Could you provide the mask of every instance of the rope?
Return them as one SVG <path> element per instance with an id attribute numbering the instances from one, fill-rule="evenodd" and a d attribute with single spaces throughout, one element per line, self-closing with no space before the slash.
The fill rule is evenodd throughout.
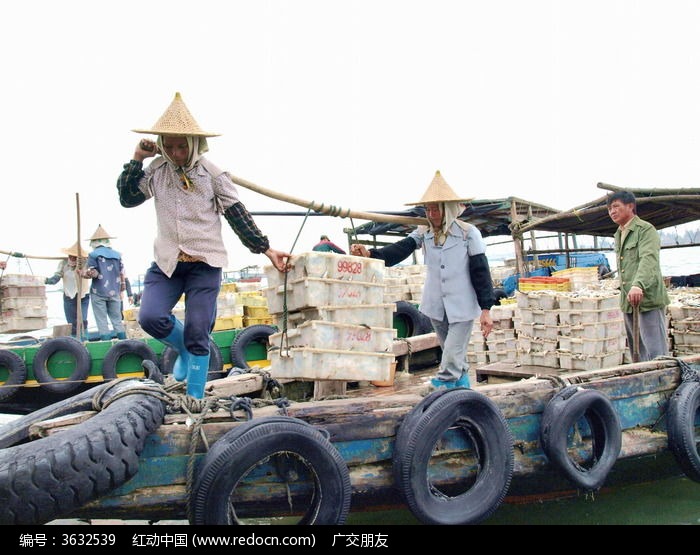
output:
<path id="1" fill-rule="evenodd" d="M 679 365 L 681 374 L 681 382 L 685 382 L 696 381 L 700 382 L 700 371 L 693 368 L 685 361 L 680 358 L 671 356 L 659 356 L 654 360 L 673 360 Z"/>

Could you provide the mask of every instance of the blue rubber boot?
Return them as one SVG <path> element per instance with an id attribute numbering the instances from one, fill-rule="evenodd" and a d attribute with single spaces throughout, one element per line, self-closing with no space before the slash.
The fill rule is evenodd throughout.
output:
<path id="1" fill-rule="evenodd" d="M 204 396 L 204 391 L 207 380 L 210 356 L 209 354 L 203 356 L 190 354 L 187 377 L 187 394 L 197 399 L 202 399 Z"/>
<path id="2" fill-rule="evenodd" d="M 120 340 L 124 340 L 127 338 L 125 332 L 117 332 L 116 337 Z"/>
<path id="3" fill-rule="evenodd" d="M 466 388 L 470 389 L 470 381 L 467 372 L 463 372 L 461 377 L 455 382 L 455 387 L 459 388 L 460 387 Z"/>
<path id="4" fill-rule="evenodd" d="M 432 378 L 430 383 L 433 389 L 445 388 L 449 389 L 458 388 L 470 388 L 470 381 L 466 372 L 463 372 L 459 379 L 455 381 L 447 381 L 441 380 L 437 378 Z"/>
<path id="5" fill-rule="evenodd" d="M 184 381 L 188 373 L 189 360 L 190 354 L 186 348 L 184 342 L 184 327 L 183 323 L 173 316 L 171 318 L 174 323 L 174 327 L 168 336 L 159 340 L 163 343 L 176 350 L 180 354 L 173 365 L 173 377 L 178 381 Z"/>

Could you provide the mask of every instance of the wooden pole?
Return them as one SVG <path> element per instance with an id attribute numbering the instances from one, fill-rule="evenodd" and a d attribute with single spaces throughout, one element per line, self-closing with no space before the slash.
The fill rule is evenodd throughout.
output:
<path id="1" fill-rule="evenodd" d="M 423 218 L 391 215 L 369 212 L 356 211 L 313 201 L 309 201 L 297 198 L 270 190 L 262 187 L 244 179 L 235 176 L 228 173 L 229 177 L 236 184 L 269 197 L 301 206 L 319 213 L 342 218 L 355 218 L 368 220 L 378 222 L 395 223 L 409 225 L 428 225 L 427 219 Z"/>
<path id="2" fill-rule="evenodd" d="M 76 301 L 76 338 L 80 341 L 82 337 L 82 326 L 83 322 L 82 307 L 82 278 L 81 274 L 82 256 L 81 258 L 82 250 L 80 240 L 81 235 L 80 212 L 79 193 L 76 192 L 76 208 L 77 230 L 77 239 L 76 243 L 78 248 L 77 253 L 76 267 L 75 271 L 76 275 L 77 292 Z"/>

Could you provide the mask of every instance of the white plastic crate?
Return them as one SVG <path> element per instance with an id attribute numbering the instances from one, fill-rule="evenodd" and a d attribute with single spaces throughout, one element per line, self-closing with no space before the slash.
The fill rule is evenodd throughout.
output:
<path id="1" fill-rule="evenodd" d="M 622 336 L 618 336 L 605 339 L 580 339 L 569 337 L 559 337 L 559 349 L 562 351 L 567 351 L 573 354 L 590 355 L 602 355 L 624 351 L 626 347 L 626 338 Z"/>
<path id="2" fill-rule="evenodd" d="M 675 331 L 673 335 L 674 340 L 676 344 L 688 346 L 700 346 L 700 333 L 698 332 L 689 331 L 685 332 Z"/>
<path id="3" fill-rule="evenodd" d="M 619 308 L 613 309 L 595 310 L 561 310 L 559 314 L 559 319 L 562 324 L 576 325 L 585 324 L 602 323 L 619 320 L 624 316 Z"/>
<path id="4" fill-rule="evenodd" d="M 382 283 L 375 283 L 332 279 L 310 278 L 304 278 L 287 283 L 286 289 L 286 307 L 288 311 L 293 311 L 308 308 L 335 305 L 343 306 L 359 304 L 382 304 L 384 300 L 384 287 Z M 270 314 L 281 314 L 284 310 L 285 290 L 284 286 L 264 288 L 267 299 Z"/>
<path id="5" fill-rule="evenodd" d="M 672 325 L 674 332 L 700 332 L 700 320 L 682 319 L 684 320 L 676 320 L 672 321 Z"/>
<path id="6" fill-rule="evenodd" d="M 559 299 L 559 308 L 563 310 L 598 310 L 619 309 L 620 303 L 619 298 L 619 294 L 608 294 L 604 296 L 600 295 L 596 296 L 592 295 L 566 294 L 562 294 Z"/>
<path id="7" fill-rule="evenodd" d="M 296 327 L 309 320 L 322 320 L 330 322 L 348 323 L 373 327 L 380 327 L 389 328 L 393 327 L 393 315 L 396 310 L 396 303 L 381 303 L 383 304 L 338 305 L 314 307 L 288 314 L 288 326 Z"/>
<path id="8" fill-rule="evenodd" d="M 537 324 L 521 321 L 519 324 L 520 333 L 533 338 L 543 338 L 552 339 L 556 338 L 560 335 L 564 335 L 568 333 L 569 327 L 568 325 L 551 325 Z"/>
<path id="9" fill-rule="evenodd" d="M 509 350 L 503 350 L 493 351 L 489 350 L 487 354 L 489 363 L 498 362 L 515 362 L 518 360 L 517 353 L 516 349 L 511 349 Z"/>
<path id="10" fill-rule="evenodd" d="M 525 352 L 551 352 L 557 350 L 559 343 L 559 338 L 550 338 L 548 339 L 544 338 L 540 339 L 531 338 L 524 335 L 520 335 L 517 340 L 519 350 Z"/>
<path id="11" fill-rule="evenodd" d="M 310 320 L 294 328 L 287 330 L 285 346 L 294 347 L 306 347 L 339 350 L 374 352 L 393 352 L 393 341 L 396 337 L 396 328 L 375 328 L 366 326 L 322 321 L 324 320 Z M 270 335 L 270 344 L 279 344 L 283 339 L 283 331 Z"/>
<path id="12" fill-rule="evenodd" d="M 622 364 L 624 352 L 609 353 L 600 355 L 578 355 L 570 353 L 560 352 L 559 357 L 560 367 L 569 370 L 593 370 L 613 367 Z"/>
<path id="13" fill-rule="evenodd" d="M 375 283 L 383 282 L 385 270 L 384 260 L 339 254 L 330 252 L 309 252 L 292 256 L 290 260 L 291 268 L 287 274 L 287 283 L 301 279 L 308 278 L 334 279 Z M 276 287 L 284 284 L 285 275 L 270 265 L 264 268 L 269 287 Z"/>
<path id="14" fill-rule="evenodd" d="M 519 308 L 522 323 L 523 322 L 530 322 L 536 324 L 541 324 L 553 326 L 560 324 L 559 313 L 557 310 L 550 310 L 526 308 Z"/>
<path id="15" fill-rule="evenodd" d="M 587 324 L 581 324 L 569 327 L 569 332 L 563 335 L 568 335 L 574 338 L 589 339 L 604 339 L 617 336 L 626 335 L 624 322 L 622 319 L 613 321 L 601 323 Z"/>
<path id="16" fill-rule="evenodd" d="M 5 287 L 15 286 L 19 287 L 32 286 L 45 286 L 45 278 L 41 276 L 30 275 L 26 274 L 10 274 L 4 273 L 0 279 L 0 286 Z"/>
<path id="17" fill-rule="evenodd" d="M 269 366 L 270 375 L 274 378 L 306 379 L 313 380 L 370 381 L 387 381 L 390 377 L 391 366 L 395 359 L 393 353 L 381 353 L 354 351 L 302 348 L 293 348 L 284 351 L 284 356 L 280 356 L 280 350 L 273 350 L 268 352 Z"/>
<path id="18" fill-rule="evenodd" d="M 547 310 L 552 310 L 559 307 L 559 293 L 551 290 L 546 290 L 523 292 L 516 290 L 516 303 L 518 308 L 525 308 Z"/>
<path id="19" fill-rule="evenodd" d="M 540 352 L 532 351 L 530 352 L 519 352 L 519 357 L 521 364 L 532 366 L 542 366 L 552 368 L 559 368 L 559 360 L 558 353 L 555 351 Z"/>

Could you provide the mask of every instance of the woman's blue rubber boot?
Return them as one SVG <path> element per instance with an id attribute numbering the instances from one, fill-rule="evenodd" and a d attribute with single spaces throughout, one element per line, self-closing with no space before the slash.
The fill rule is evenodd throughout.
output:
<path id="1" fill-rule="evenodd" d="M 187 378 L 190 354 L 186 348 L 184 342 L 184 324 L 175 317 L 170 317 L 174 324 L 173 328 L 169 335 L 164 338 L 160 339 L 161 342 L 174 349 L 179 353 L 173 367 L 173 377 L 178 381 L 182 381 Z"/>
<path id="2" fill-rule="evenodd" d="M 190 354 L 187 377 L 187 394 L 197 399 L 202 399 L 204 396 L 204 391 L 207 380 L 210 356 L 209 354 L 202 356 Z"/>

